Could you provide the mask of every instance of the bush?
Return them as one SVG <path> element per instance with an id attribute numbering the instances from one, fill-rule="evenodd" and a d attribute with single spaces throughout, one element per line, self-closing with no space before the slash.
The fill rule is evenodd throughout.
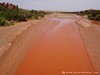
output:
<path id="1" fill-rule="evenodd" d="M 100 21 L 100 10 L 84 10 L 86 11 L 74 12 L 72 13 L 82 15 L 87 15 L 88 17 L 88 19 L 98 21 Z"/>
<path id="2" fill-rule="evenodd" d="M 0 17 L 0 26 L 4 26 L 8 25 L 8 21 L 3 17 Z"/>
<path id="3" fill-rule="evenodd" d="M 100 21 L 100 15 L 94 12 L 89 15 L 88 16 L 89 19 L 91 20 Z"/>
<path id="4" fill-rule="evenodd" d="M 5 17 L 0 17 L 0 26 L 7 26 L 14 25 L 14 22 L 13 21 L 9 21 L 4 18 Z"/>
<path id="5" fill-rule="evenodd" d="M 96 19 L 94 20 L 99 21 L 100 21 L 100 15 L 97 15 Z"/>
<path id="6" fill-rule="evenodd" d="M 19 21 L 17 22 L 22 21 L 27 21 L 27 19 L 36 19 L 44 17 L 45 14 L 46 16 L 46 13 L 44 12 L 39 12 L 35 10 L 31 10 L 19 9 L 14 9 L 10 10 L 4 7 L 0 6 L 0 26 L 12 25 L 14 21 Z M 13 21 L 13 22 L 12 23 L 12 21 Z"/>

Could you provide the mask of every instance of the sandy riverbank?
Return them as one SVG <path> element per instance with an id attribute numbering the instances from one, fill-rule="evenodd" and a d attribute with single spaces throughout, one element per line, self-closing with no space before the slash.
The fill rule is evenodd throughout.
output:
<path id="1" fill-rule="evenodd" d="M 0 57 L 2 57 L 2 56 L 9 48 L 12 44 L 12 43 L 16 38 L 18 35 L 19 35 L 29 27 L 39 21 L 37 20 L 30 20 L 26 22 L 15 23 L 13 26 L 1 27 L 0 28 Z"/>

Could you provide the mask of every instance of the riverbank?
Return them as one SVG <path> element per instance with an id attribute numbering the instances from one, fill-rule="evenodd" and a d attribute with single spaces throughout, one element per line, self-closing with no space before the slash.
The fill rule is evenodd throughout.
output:
<path id="1" fill-rule="evenodd" d="M 0 56 L 1 58 L 3 54 L 9 49 L 12 44 L 12 43 L 16 38 L 16 37 L 22 33 L 24 32 L 22 31 L 24 31 L 29 27 L 32 25 L 33 25 L 39 21 L 37 20 L 30 20 L 26 22 L 20 22 L 16 23 L 13 25 L 12 26 L 0 27 Z"/>

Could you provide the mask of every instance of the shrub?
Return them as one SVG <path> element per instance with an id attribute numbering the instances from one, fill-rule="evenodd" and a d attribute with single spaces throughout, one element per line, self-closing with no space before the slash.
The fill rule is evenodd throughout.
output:
<path id="1" fill-rule="evenodd" d="M 12 25 L 14 21 L 19 21 L 17 22 L 22 21 L 27 21 L 27 19 L 36 19 L 44 17 L 45 14 L 46 16 L 46 13 L 44 12 L 39 12 L 35 10 L 31 10 L 19 9 L 12 9 L 10 10 L 2 6 L 0 6 L 0 26 Z M 12 21 L 13 21 L 13 22 L 12 23 Z"/>
<path id="2" fill-rule="evenodd" d="M 88 10 L 77 12 L 71 12 L 74 14 L 83 15 L 81 16 L 86 15 L 88 16 L 88 19 L 93 20 L 100 21 L 100 10 L 95 10 L 91 9 L 93 10 Z"/>
<path id="3" fill-rule="evenodd" d="M 95 12 L 94 12 L 89 15 L 88 16 L 89 19 L 91 20 L 100 21 L 100 15 Z"/>
<path id="4" fill-rule="evenodd" d="M 0 17 L 0 26 L 4 26 L 8 25 L 8 21 L 3 17 Z"/>
<path id="5" fill-rule="evenodd" d="M 94 20 L 99 21 L 100 21 L 100 15 L 97 15 L 96 19 Z"/>

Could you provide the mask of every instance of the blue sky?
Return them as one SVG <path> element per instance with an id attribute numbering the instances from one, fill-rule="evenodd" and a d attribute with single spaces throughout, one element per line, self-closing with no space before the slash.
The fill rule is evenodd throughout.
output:
<path id="1" fill-rule="evenodd" d="M 19 5 L 19 7 L 27 9 L 31 9 L 46 10 L 51 10 L 66 11 L 77 11 L 89 9 L 100 9 L 100 0 L 0 0 L 0 2 L 8 2 L 13 3 L 17 5 Z"/>

